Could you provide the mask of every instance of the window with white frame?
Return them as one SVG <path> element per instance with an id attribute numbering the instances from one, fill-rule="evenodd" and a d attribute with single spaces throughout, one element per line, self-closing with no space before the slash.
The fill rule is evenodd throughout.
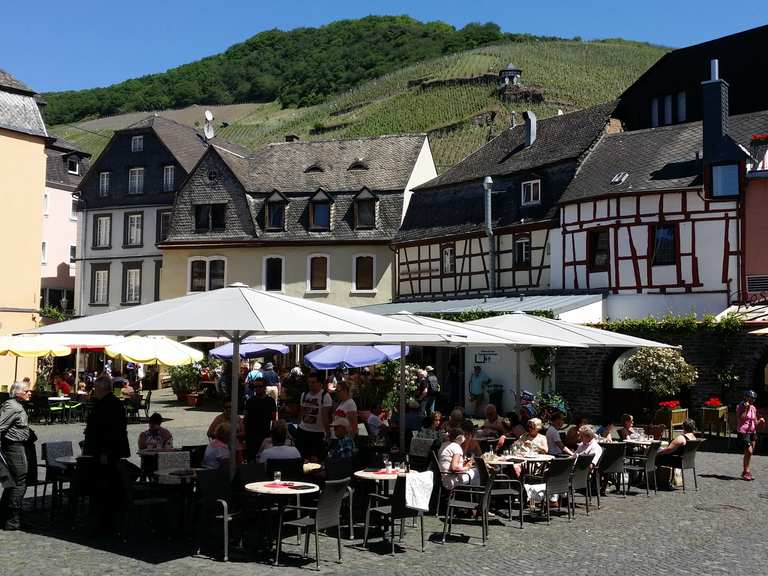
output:
<path id="1" fill-rule="evenodd" d="M 95 221 L 94 226 L 93 248 L 109 248 L 111 245 L 111 215 L 97 215 L 93 217 Z"/>
<path id="2" fill-rule="evenodd" d="M 522 183 L 522 197 L 521 202 L 522 206 L 540 204 L 541 202 L 541 184 L 540 180 L 530 180 Z"/>
<path id="3" fill-rule="evenodd" d="M 189 292 L 200 292 L 222 288 L 226 285 L 226 260 L 221 257 L 194 257 L 189 260 Z"/>
<path id="4" fill-rule="evenodd" d="M 516 237 L 515 238 L 515 266 L 520 267 L 529 267 L 531 263 L 531 243 L 530 236 L 526 235 L 521 235 Z"/>
<path id="5" fill-rule="evenodd" d="M 308 273 L 307 292 L 327 292 L 329 289 L 329 276 L 330 258 L 325 255 L 312 255 L 308 257 Z"/>
<path id="6" fill-rule="evenodd" d="M 78 175 L 79 173 L 79 163 L 77 158 L 71 158 L 71 157 L 67 159 L 67 169 L 69 174 Z"/>
<path id="7" fill-rule="evenodd" d="M 168 165 L 163 167 L 163 192 L 171 192 L 175 190 L 175 166 L 171 165 Z"/>
<path id="8" fill-rule="evenodd" d="M 375 256 L 371 255 L 358 255 L 354 257 L 353 266 L 353 292 L 371 292 L 375 291 Z"/>
<path id="9" fill-rule="evenodd" d="M 735 196 L 739 194 L 739 164 L 724 164 L 722 165 L 713 165 L 711 169 L 711 195 L 714 197 L 720 197 Z"/>
<path id="10" fill-rule="evenodd" d="M 99 173 L 99 196 L 104 197 L 108 196 L 110 191 L 110 172 L 106 171 Z"/>
<path id="11" fill-rule="evenodd" d="M 138 135 L 131 138 L 131 152 L 143 152 L 143 135 Z"/>
<path id="12" fill-rule="evenodd" d="M 144 167 L 138 167 L 129 169 L 129 179 L 128 194 L 135 195 L 142 194 L 144 190 Z"/>
<path id="13" fill-rule="evenodd" d="M 79 207 L 79 201 L 78 197 L 71 193 L 70 198 L 70 213 L 69 218 L 74 221 L 77 220 L 77 214 Z"/>
<path id="14" fill-rule="evenodd" d="M 441 247 L 441 271 L 442 275 L 454 274 L 456 269 L 455 262 L 455 245 L 451 244 L 452 245 L 445 245 Z"/>
<path id="15" fill-rule="evenodd" d="M 264 289 L 267 291 L 283 291 L 283 278 L 284 262 L 282 257 L 276 256 L 264 257 L 263 276 Z"/>
<path id="16" fill-rule="evenodd" d="M 141 277 L 142 275 L 141 262 L 135 263 L 124 263 L 123 274 L 123 304 L 141 304 Z"/>
<path id="17" fill-rule="evenodd" d="M 43 264 L 47 263 L 47 242 L 43 241 L 42 243 L 41 256 L 41 261 Z"/>
<path id="18" fill-rule="evenodd" d="M 91 264 L 91 304 L 102 305 L 108 304 L 109 284 L 109 264 Z"/>
<path id="19" fill-rule="evenodd" d="M 158 211 L 157 216 L 158 221 L 157 236 L 157 242 L 161 242 L 167 240 L 170 232 L 171 223 L 172 215 L 172 211 L 168 210 Z"/>
<path id="20" fill-rule="evenodd" d="M 124 245 L 131 247 L 141 246 L 143 243 L 143 213 L 127 213 L 125 216 L 125 230 Z"/>
<path id="21" fill-rule="evenodd" d="M 69 251 L 70 257 L 70 262 L 71 264 L 76 262 L 77 250 L 77 249 L 76 245 L 70 245 L 70 253 Z"/>

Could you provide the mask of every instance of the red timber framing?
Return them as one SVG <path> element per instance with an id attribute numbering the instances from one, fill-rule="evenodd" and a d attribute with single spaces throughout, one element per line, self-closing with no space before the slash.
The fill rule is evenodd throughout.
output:
<path id="1" fill-rule="evenodd" d="M 489 294 L 489 258 L 487 237 L 482 234 L 467 234 L 469 235 L 432 239 L 427 242 L 397 245 L 398 263 L 397 292 L 400 299 L 432 297 L 451 298 L 465 296 Z M 522 291 L 549 289 L 549 268 L 547 248 L 550 237 L 550 223 L 540 223 L 534 226 L 521 226 L 496 230 L 494 237 L 496 256 L 496 280 L 497 294 L 514 293 Z M 530 265 L 519 265 L 516 261 L 516 239 L 530 239 Z M 454 272 L 444 271 L 442 265 L 442 253 L 445 246 L 454 246 L 455 265 Z"/>
<path id="2" fill-rule="evenodd" d="M 739 201 L 732 198 L 718 202 L 706 196 L 700 188 L 647 193 L 625 194 L 615 197 L 604 197 L 561 206 L 562 264 L 563 289 L 608 288 L 614 293 L 685 293 L 730 292 L 732 283 L 736 283 L 740 294 L 743 282 L 741 273 L 742 245 Z M 610 268 L 606 271 L 590 273 L 588 269 L 589 255 L 588 232 L 595 229 L 609 230 Z M 652 261 L 654 249 L 654 231 L 659 225 L 674 226 L 675 263 L 670 265 L 654 266 Z M 719 239 L 712 240 L 712 226 L 703 231 L 704 223 L 721 223 L 718 229 Z M 715 245 L 720 246 L 716 256 L 711 251 Z M 702 282 L 702 278 L 709 278 L 707 286 Z M 705 265 L 708 275 L 701 269 Z"/>

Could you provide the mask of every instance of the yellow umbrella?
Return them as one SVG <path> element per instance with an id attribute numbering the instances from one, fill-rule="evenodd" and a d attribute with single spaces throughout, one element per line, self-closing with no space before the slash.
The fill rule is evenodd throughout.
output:
<path id="1" fill-rule="evenodd" d="M 4 336 L 0 337 L 0 355 L 10 355 L 27 358 L 31 357 L 48 356 L 68 356 L 71 352 L 71 348 L 56 342 L 45 336 L 34 335 L 32 336 L 18 335 L 20 336 Z"/>
<path id="2" fill-rule="evenodd" d="M 203 352 L 162 336 L 131 336 L 104 348 L 107 355 L 127 361 L 145 364 L 161 364 L 169 366 L 183 365 L 201 361 L 204 356 Z"/>

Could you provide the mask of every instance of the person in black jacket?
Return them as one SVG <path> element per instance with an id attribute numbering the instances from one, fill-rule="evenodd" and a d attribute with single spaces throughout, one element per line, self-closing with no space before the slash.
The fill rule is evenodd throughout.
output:
<path id="1" fill-rule="evenodd" d="M 112 531 L 118 514 L 116 508 L 123 501 L 118 491 L 121 484 L 119 465 L 121 459 L 130 456 L 130 451 L 127 434 L 127 423 L 122 402 L 114 396 L 112 380 L 106 376 L 101 376 L 94 383 L 93 396 L 95 400 L 87 422 L 85 433 L 84 454 L 95 458 L 93 470 L 94 474 L 93 488 L 94 508 L 99 524 L 99 529 L 108 533 Z"/>
<path id="2" fill-rule="evenodd" d="M 4 488 L 0 502 L 0 520 L 5 530 L 18 530 L 20 526 L 20 519 L 23 499 L 26 489 L 27 462 L 24 444 L 30 439 L 30 432 L 27 415 L 21 403 L 28 400 L 30 391 L 25 383 L 16 382 L 11 386 L 10 397 L 0 408 L 0 440 L 4 458 L 3 467 L 7 468 L 10 482 L 8 487 Z"/>

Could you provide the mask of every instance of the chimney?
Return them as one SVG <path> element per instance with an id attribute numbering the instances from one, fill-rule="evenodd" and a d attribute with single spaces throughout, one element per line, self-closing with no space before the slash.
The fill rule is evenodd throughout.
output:
<path id="1" fill-rule="evenodd" d="M 728 135 L 729 95 L 729 87 L 727 82 L 719 77 L 719 63 L 716 58 L 710 61 L 711 79 L 702 83 L 703 131 L 703 155 L 705 162 L 711 161 L 717 157 L 718 150 L 724 137 Z"/>
<path id="2" fill-rule="evenodd" d="M 286 134 L 285 137 L 285 142 L 295 142 L 300 140 L 299 136 L 295 134 Z"/>
<path id="3" fill-rule="evenodd" d="M 531 146 L 535 141 L 537 137 L 537 124 L 536 115 L 531 111 L 527 111 L 523 113 L 525 124 L 525 143 L 526 147 Z"/>
<path id="4" fill-rule="evenodd" d="M 485 224 L 486 234 L 488 238 L 489 264 L 489 280 L 488 284 L 489 290 L 489 295 L 493 296 L 496 290 L 496 251 L 495 240 L 493 231 L 492 210 L 492 193 L 493 179 L 489 176 L 485 176 L 483 183 L 484 192 Z"/>

